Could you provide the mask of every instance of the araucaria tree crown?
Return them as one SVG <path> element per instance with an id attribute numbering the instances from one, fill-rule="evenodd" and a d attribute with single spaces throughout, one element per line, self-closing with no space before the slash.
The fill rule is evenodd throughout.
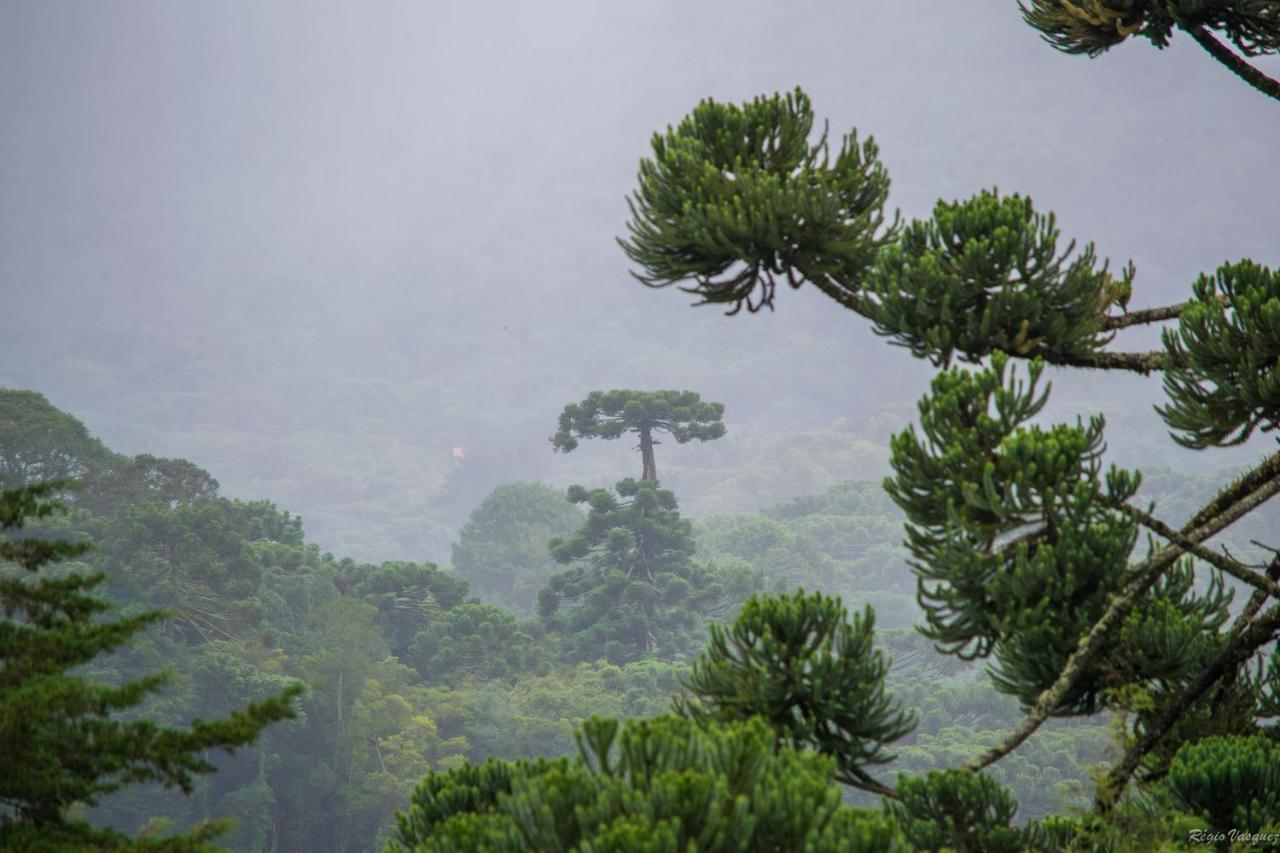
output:
<path id="1" fill-rule="evenodd" d="M 575 449 L 581 439 L 615 439 L 627 432 L 635 433 L 639 438 L 638 448 L 642 455 L 642 481 L 656 482 L 658 478 L 653 448 L 658 442 L 654 437 L 655 433 L 668 433 L 681 445 L 693 440 L 708 441 L 722 437 L 726 431 L 722 419 L 724 408 L 722 404 L 702 400 L 699 394 L 691 391 L 640 391 L 617 389 L 591 392 L 582 402 L 567 405 L 559 417 L 559 429 L 550 439 L 555 450 L 567 453 Z"/>

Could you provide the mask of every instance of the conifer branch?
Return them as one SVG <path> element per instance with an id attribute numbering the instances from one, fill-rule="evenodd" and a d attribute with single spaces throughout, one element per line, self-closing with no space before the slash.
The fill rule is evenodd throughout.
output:
<path id="1" fill-rule="evenodd" d="M 1113 806 L 1141 761 L 1186 711 L 1226 673 L 1237 668 L 1260 648 L 1275 639 L 1276 633 L 1280 628 L 1280 605 L 1272 608 L 1246 630 L 1232 637 L 1210 665 L 1199 672 L 1187 687 L 1171 702 L 1149 726 L 1141 739 L 1132 747 L 1099 788 L 1095 804 L 1100 812 L 1106 812 Z"/>
<path id="2" fill-rule="evenodd" d="M 874 305 L 863 296 L 855 292 L 848 287 L 837 282 L 825 273 L 811 274 L 798 265 L 796 267 L 804 278 L 814 284 L 822 293 L 835 301 L 843 307 L 853 311 L 866 319 L 874 320 Z"/>
<path id="3" fill-rule="evenodd" d="M 1190 301 L 1186 301 L 1177 304 L 1155 308 L 1143 309 L 1114 316 L 1107 317 L 1104 327 L 1105 330 L 1116 330 L 1133 326 L 1166 321 L 1178 318 Z"/>
<path id="4" fill-rule="evenodd" d="M 1027 353 L 1010 352 L 1009 354 L 1025 358 L 1042 358 L 1047 364 L 1094 369 L 1116 369 L 1133 371 L 1144 375 L 1163 370 L 1167 360 L 1165 352 L 1159 350 L 1143 352 L 1113 352 L 1101 351 L 1078 355 L 1066 355 L 1041 348 L 1036 348 Z"/>
<path id="5" fill-rule="evenodd" d="M 1164 369 L 1166 354 L 1162 351 L 1134 352 L 1096 352 L 1079 355 L 1065 355 L 1040 346 L 1022 352 L 1015 348 L 992 347 L 1012 356 L 1025 359 L 1040 358 L 1049 364 L 1085 368 L 1130 370 L 1144 375 Z M 842 306 L 874 322 L 876 306 L 862 295 L 836 281 L 826 274 L 812 274 L 801 270 L 802 275 L 823 293 Z M 1136 312 L 1129 316 L 1140 317 L 1147 313 L 1167 312 L 1175 308 L 1179 313 L 1186 303 L 1169 308 L 1152 309 L 1148 312 Z M 1121 325 L 1130 325 L 1154 320 L 1135 320 Z M 1118 323 L 1125 318 L 1114 318 Z M 1110 319 L 1106 328 L 1112 328 Z"/>
<path id="6" fill-rule="evenodd" d="M 1273 580 L 1261 577 L 1247 566 L 1227 556 L 1216 552 L 1192 540 L 1185 535 L 1145 512 L 1128 504 L 1118 504 L 1117 509 L 1170 542 L 1228 574 L 1254 587 L 1258 592 L 1280 599 L 1280 585 Z"/>
<path id="7" fill-rule="evenodd" d="M 1052 713 L 1101 650 L 1106 639 L 1129 613 L 1138 600 L 1185 551 L 1181 545 L 1173 544 L 1161 549 L 1133 569 L 1131 582 L 1114 599 L 1090 631 L 1082 639 L 1055 682 L 1041 694 L 1022 722 L 1000 743 L 964 765 L 965 769 L 976 772 L 999 760 L 1023 743 Z M 1280 491 L 1280 454 L 1273 454 L 1251 472 L 1221 493 L 1184 528 L 1181 534 L 1193 543 L 1199 544 L 1224 529 Z M 1224 506 L 1224 499 L 1229 497 L 1233 500 Z M 1258 482 L 1265 471 L 1265 478 Z"/>
<path id="8" fill-rule="evenodd" d="M 1266 96 L 1280 101 L 1280 81 L 1268 76 L 1249 63 L 1217 39 L 1204 27 L 1187 30 L 1188 34 L 1211 55 L 1248 84 Z"/>

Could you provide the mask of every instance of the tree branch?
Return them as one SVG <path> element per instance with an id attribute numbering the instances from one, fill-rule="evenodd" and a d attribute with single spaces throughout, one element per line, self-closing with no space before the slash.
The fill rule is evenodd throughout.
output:
<path id="1" fill-rule="evenodd" d="M 1164 369 L 1166 362 L 1166 354 L 1159 350 L 1144 352 L 1112 352 L 1102 351 L 1076 356 L 1065 355 L 1038 347 L 1025 354 L 1009 351 L 1010 355 L 1027 358 L 1039 357 L 1047 364 L 1095 369 L 1114 369 L 1129 370 L 1145 375 Z"/>
<path id="2" fill-rule="evenodd" d="M 1131 353 L 1121 352 L 1097 352 L 1079 356 L 1067 356 L 1039 347 L 1026 352 L 1019 352 L 1011 348 L 1002 350 L 1011 356 L 1028 359 L 1040 356 L 1047 364 L 1097 369 L 1115 369 L 1130 370 L 1144 375 L 1164 369 L 1166 356 L 1163 351 L 1155 351 Z M 868 319 L 874 320 L 874 304 L 859 294 L 852 292 L 825 274 L 812 275 L 801 270 L 801 274 L 823 293 L 844 307 Z M 1166 311 L 1171 309 L 1150 309 L 1154 311 Z M 1134 316 L 1140 316 L 1145 312 L 1135 312 Z"/>
<path id="3" fill-rule="evenodd" d="M 1280 585 L 1271 580 L 1259 576 L 1242 563 L 1214 551 L 1196 542 L 1145 512 L 1127 504 L 1118 504 L 1117 508 L 1136 521 L 1164 538 L 1226 573 L 1254 587 L 1261 593 L 1280 599 Z"/>
<path id="4" fill-rule="evenodd" d="M 1107 317 L 1103 330 L 1114 330 L 1156 322 L 1161 322 L 1178 318 L 1189 302 L 1183 302 L 1178 304 L 1156 308 L 1150 308 Z"/>
<path id="5" fill-rule="evenodd" d="M 1099 788 L 1096 804 L 1099 811 L 1106 812 L 1116 801 L 1143 758 L 1193 704 L 1229 670 L 1234 670 L 1262 646 L 1271 641 L 1280 625 L 1280 606 L 1276 606 L 1256 621 L 1245 631 L 1232 637 L 1223 649 L 1160 714 L 1150 725 L 1139 742 L 1132 747 Z"/>
<path id="6" fill-rule="evenodd" d="M 1280 100 L 1280 80 L 1273 79 L 1250 64 L 1217 39 L 1204 26 L 1193 30 L 1187 30 L 1188 34 L 1211 55 L 1248 84 L 1263 94 L 1273 99 Z"/>
<path id="7" fill-rule="evenodd" d="M 812 275 L 804 270 L 800 270 L 801 275 L 809 281 L 823 293 L 844 307 L 868 319 L 873 319 L 875 306 L 864 297 L 839 284 L 829 276 L 825 274 Z"/>
<path id="8" fill-rule="evenodd" d="M 976 772 L 999 760 L 1025 741 L 1052 713 L 1100 651 L 1110 632 L 1126 617 L 1138 600 L 1160 576 L 1186 549 L 1175 544 L 1161 549 L 1134 568 L 1130 581 L 1081 641 L 1054 683 L 1041 694 L 1025 718 L 1005 739 L 985 753 L 966 763 L 965 768 Z M 1181 531 L 1192 543 L 1199 544 L 1224 529 L 1280 491 L 1280 454 L 1273 454 L 1256 468 L 1219 495 Z M 1221 506 L 1228 495 L 1234 498 L 1228 506 Z M 1256 487 L 1247 489 L 1241 486 L 1246 483 L 1256 483 Z M 1267 476 L 1260 482 L 1256 482 L 1264 471 Z"/>

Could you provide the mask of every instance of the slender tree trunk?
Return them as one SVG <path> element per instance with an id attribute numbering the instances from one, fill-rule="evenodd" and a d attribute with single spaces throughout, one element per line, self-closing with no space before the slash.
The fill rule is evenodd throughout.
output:
<path id="1" fill-rule="evenodd" d="M 642 454 L 643 470 L 641 479 L 645 482 L 657 482 L 656 464 L 653 449 L 654 444 L 650 428 L 643 426 L 640 430 L 640 441 L 639 448 Z"/>

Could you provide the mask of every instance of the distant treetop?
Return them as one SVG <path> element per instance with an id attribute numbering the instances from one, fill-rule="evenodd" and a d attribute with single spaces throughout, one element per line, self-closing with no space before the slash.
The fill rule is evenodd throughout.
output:
<path id="1" fill-rule="evenodd" d="M 639 435 L 639 449 L 643 459 L 642 481 L 657 482 L 653 446 L 658 443 L 653 437 L 653 432 L 667 432 L 681 445 L 695 439 L 702 441 L 714 440 L 724 435 L 723 404 L 704 401 L 693 391 L 643 391 L 616 389 L 592 392 L 581 402 L 567 405 L 559 417 L 559 430 L 550 438 L 555 450 L 567 453 L 575 449 L 580 439 L 615 439 L 627 431 Z"/>

